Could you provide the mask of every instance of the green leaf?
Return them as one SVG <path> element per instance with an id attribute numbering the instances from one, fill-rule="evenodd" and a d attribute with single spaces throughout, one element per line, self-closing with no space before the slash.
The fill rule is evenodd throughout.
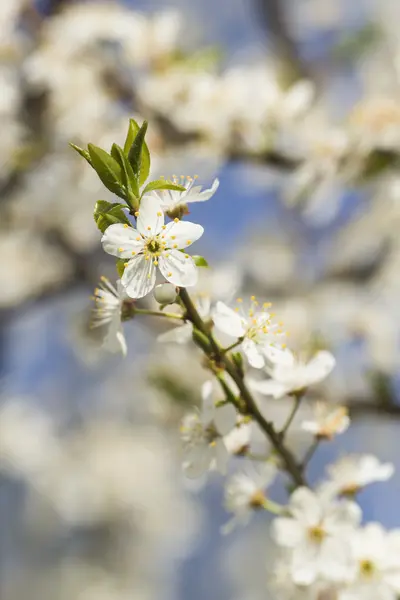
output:
<path id="1" fill-rule="evenodd" d="M 120 278 L 121 278 L 124 272 L 126 260 L 124 259 L 117 259 L 116 264 L 116 266 L 117 272 Z"/>
<path id="2" fill-rule="evenodd" d="M 158 179 L 160 180 L 155 180 L 146 185 L 146 186 L 142 191 L 142 196 L 147 193 L 154 190 L 162 190 L 164 189 L 178 191 L 185 191 L 186 189 L 185 187 L 174 183 L 171 181 L 163 179 Z"/>
<path id="3" fill-rule="evenodd" d="M 150 154 L 147 145 L 143 137 L 143 142 L 141 156 L 141 162 L 139 178 L 139 185 L 143 185 L 147 179 L 149 175 L 151 161 L 150 158 Z M 128 156 L 131 149 L 133 145 L 138 133 L 141 129 L 138 124 L 134 119 L 130 119 L 130 123 L 127 136 L 124 147 L 124 153 Z"/>
<path id="4" fill-rule="evenodd" d="M 112 192 L 120 197 L 125 198 L 125 194 L 122 188 L 122 171 L 120 166 L 117 161 L 104 150 L 89 143 L 88 148 L 92 166 L 105 186 Z"/>
<path id="5" fill-rule="evenodd" d="M 139 182 L 144 176 L 144 180 L 148 177 L 143 173 L 142 175 L 142 157 L 143 153 L 144 141 L 148 125 L 147 121 L 144 121 L 136 136 L 130 149 L 128 154 L 128 158 L 134 172 Z"/>
<path id="6" fill-rule="evenodd" d="M 93 167 L 92 162 L 88 151 L 83 149 L 76 145 L 72 143 L 69 143 L 70 146 L 79 154 Z"/>
<path id="7" fill-rule="evenodd" d="M 112 224 L 119 223 L 123 223 L 128 225 L 132 225 L 125 213 L 122 209 L 123 205 L 100 200 L 101 201 L 96 202 L 93 215 L 96 223 L 99 229 L 104 233 L 108 226 Z"/>
<path id="8" fill-rule="evenodd" d="M 208 263 L 204 257 L 197 255 L 191 257 L 193 258 L 193 259 L 197 267 L 207 267 L 209 266 Z"/>
<path id="9" fill-rule="evenodd" d="M 122 149 L 117 144 L 113 144 L 111 151 L 111 154 L 121 167 L 122 177 L 122 182 L 127 191 L 127 200 L 130 206 L 136 211 L 139 207 L 139 189 L 136 177 L 133 171 L 132 167 Z"/>

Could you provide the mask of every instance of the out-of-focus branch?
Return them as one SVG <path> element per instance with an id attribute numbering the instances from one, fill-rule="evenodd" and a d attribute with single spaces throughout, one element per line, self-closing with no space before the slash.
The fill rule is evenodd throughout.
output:
<path id="1" fill-rule="evenodd" d="M 284 0 L 255 0 L 255 6 L 258 18 L 257 22 L 262 24 L 265 31 L 271 40 L 274 46 L 274 54 L 281 62 L 288 80 L 291 81 L 303 78 L 311 79 L 309 67 L 301 58 L 298 47 L 292 36 L 288 26 L 285 11 L 285 4 Z"/>

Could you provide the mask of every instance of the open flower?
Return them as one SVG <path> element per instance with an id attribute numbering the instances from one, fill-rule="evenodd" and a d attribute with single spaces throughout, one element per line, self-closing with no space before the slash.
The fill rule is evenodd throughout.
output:
<path id="1" fill-rule="evenodd" d="M 242 339 L 240 347 L 246 356 L 250 365 L 256 368 L 262 368 L 266 363 L 266 359 L 275 362 L 286 361 L 287 351 L 285 345 L 280 341 L 286 335 L 282 328 L 282 323 L 273 323 L 273 315 L 267 311 L 271 305 L 267 302 L 260 307 L 258 302 L 253 295 L 248 309 L 244 309 L 242 299 L 237 299 L 238 306 L 233 310 L 221 301 L 217 302 L 216 306 L 212 313 L 212 318 L 217 329 L 230 337 Z"/>
<path id="2" fill-rule="evenodd" d="M 321 485 L 321 489 L 333 495 L 353 495 L 369 484 L 376 482 L 388 480 L 394 474 L 394 466 L 390 463 L 381 463 L 377 457 L 373 455 L 347 455 L 327 468 L 330 480 Z"/>
<path id="3" fill-rule="evenodd" d="M 184 222 L 177 219 L 165 225 L 164 216 L 159 203 L 155 198 L 149 196 L 143 198 L 137 216 L 137 228 L 130 227 L 126 224 L 113 224 L 107 228 L 102 238 L 103 247 L 106 252 L 127 261 L 121 281 L 127 292 L 131 298 L 140 298 L 148 294 L 154 288 L 156 279 L 156 267 L 158 266 L 165 279 L 177 286 L 184 287 L 195 285 L 198 277 L 197 268 L 192 258 L 188 255 L 179 251 L 187 247 L 200 238 L 204 230 L 202 226 L 189 222 Z"/>
<path id="4" fill-rule="evenodd" d="M 268 371 L 271 378 L 263 381 L 257 381 L 253 380 L 251 383 L 252 388 L 262 394 L 273 396 L 275 399 L 283 397 L 287 394 L 303 390 L 311 385 L 319 382 L 329 375 L 335 364 L 335 360 L 332 354 L 326 351 L 320 351 L 307 363 L 297 359 L 293 353 L 287 350 L 285 362 L 280 364 L 276 364 Z"/>
<path id="5" fill-rule="evenodd" d="M 210 199 L 215 193 L 219 186 L 219 180 L 215 179 L 210 189 L 202 190 L 202 186 L 198 185 L 194 185 L 198 176 L 190 177 L 179 177 L 173 176 L 171 180 L 172 182 L 185 187 L 185 191 L 169 190 L 163 190 L 151 192 L 160 202 L 161 206 L 164 211 L 177 216 L 181 216 L 188 213 L 188 209 L 187 204 L 195 202 L 202 202 Z"/>
<path id="6" fill-rule="evenodd" d="M 350 424 L 350 420 L 347 408 L 343 406 L 331 406 L 326 403 L 316 401 L 314 411 L 314 418 L 303 421 L 301 425 L 302 429 L 309 432 L 319 439 L 324 439 L 329 440 L 333 439 L 335 435 L 342 433 L 347 430 Z"/>
<path id="7" fill-rule="evenodd" d="M 297 585 L 311 585 L 321 577 L 329 581 L 341 581 L 347 576 L 349 567 L 349 553 L 348 540 L 360 522 L 361 516 L 361 511 L 358 505 L 347 500 L 337 501 L 323 495 L 317 494 L 304 487 L 300 487 L 292 494 L 288 507 L 289 517 L 277 517 L 272 524 L 272 531 L 275 541 L 281 546 L 293 550 L 290 559 L 290 571 L 293 582 Z"/>
<path id="8" fill-rule="evenodd" d="M 209 469 L 214 460 L 218 471 L 225 474 L 229 454 L 223 440 L 223 436 L 229 433 L 236 425 L 236 411 L 231 404 L 215 407 L 213 400 L 213 386 L 211 381 L 206 381 L 202 388 L 202 412 L 193 412 L 185 416 L 182 423 L 181 432 L 185 455 L 184 470 L 189 477 L 199 477 Z"/>
<path id="9" fill-rule="evenodd" d="M 94 299 L 97 306 L 93 309 L 91 323 L 91 327 L 107 327 L 107 332 L 103 340 L 103 347 L 111 352 L 116 352 L 120 351 L 125 357 L 127 353 L 127 346 L 122 327 L 121 316 L 122 307 L 124 302 L 127 298 L 127 296 L 120 280 L 118 280 L 115 288 L 107 278 L 103 276 L 98 286 L 94 292 Z"/>
<path id="10" fill-rule="evenodd" d="M 351 551 L 351 558 L 352 576 L 345 588 L 339 591 L 337 600 L 397 600 L 400 593 L 400 529 L 387 532 L 379 523 L 370 523 L 363 528 L 353 533 L 349 540 Z"/>
<path id="11" fill-rule="evenodd" d="M 234 475 L 227 481 L 225 489 L 225 507 L 227 511 L 232 512 L 234 516 L 223 528 L 223 533 L 229 533 L 238 524 L 246 525 L 250 519 L 254 511 L 265 506 L 267 501 L 265 493 L 266 488 L 270 486 L 276 477 L 277 469 L 275 465 L 271 463 L 266 463 L 263 467 L 257 470 L 253 469 L 253 473 L 247 472 L 238 473 Z"/>

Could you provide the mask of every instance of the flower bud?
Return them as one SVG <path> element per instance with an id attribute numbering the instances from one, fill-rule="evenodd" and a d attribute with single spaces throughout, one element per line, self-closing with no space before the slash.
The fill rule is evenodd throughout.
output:
<path id="1" fill-rule="evenodd" d="M 155 287 L 153 294 L 155 299 L 158 303 L 162 305 L 166 305 L 171 304 L 175 302 L 177 298 L 177 288 L 173 284 L 169 283 L 163 283 L 165 284 L 160 284 Z"/>

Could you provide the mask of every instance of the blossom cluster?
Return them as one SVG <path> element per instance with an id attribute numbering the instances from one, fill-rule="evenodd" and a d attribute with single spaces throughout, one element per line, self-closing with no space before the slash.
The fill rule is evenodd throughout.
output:
<path id="1" fill-rule="evenodd" d="M 225 487 L 225 508 L 232 516 L 222 530 L 228 534 L 235 526 L 247 524 L 255 511 L 263 510 L 273 515 L 271 533 L 280 551 L 272 584 L 290 599 L 303 592 L 316 600 L 327 595 L 338 600 L 354 600 L 363 598 L 395 600 L 400 592 L 400 530 L 387 531 L 378 523 L 361 524 L 362 512 L 356 500 L 358 492 L 371 483 L 388 480 L 393 474 L 394 467 L 370 454 L 345 456 L 327 468 L 328 477 L 312 489 L 307 479 L 307 466 L 319 444 L 330 440 L 349 429 L 350 420 L 346 406 L 309 401 L 308 393 L 330 375 L 335 366 L 335 357 L 326 349 L 310 355 L 288 349 L 288 336 L 281 321 L 277 321 L 269 303 L 252 296 L 248 300 L 238 297 L 235 302 L 215 301 L 198 290 L 198 271 L 208 264 L 203 257 L 190 258 L 185 249 L 202 236 L 203 227 L 187 220 L 188 203 L 210 199 L 218 188 L 218 180 L 206 191 L 193 184 L 193 179 L 164 179 L 146 184 L 140 167 L 146 166 L 145 123 L 141 128 L 135 123 L 133 138 L 129 132 L 122 155 L 114 147 L 110 156 L 89 144 L 88 151 L 75 147 L 97 173 L 105 186 L 115 188 L 128 205 L 112 204 L 101 211 L 95 206 L 95 219 L 101 232 L 104 251 L 116 258 L 117 269 L 121 276 L 115 287 L 105 278 L 95 293 L 94 326 L 105 327 L 104 346 L 110 350 L 128 351 L 122 322 L 145 314 L 163 318 L 178 324 L 158 337 L 161 343 L 195 344 L 205 355 L 204 366 L 212 377 L 202 384 L 200 404 L 184 415 L 181 430 L 184 474 L 190 478 L 206 477 L 211 470 L 228 476 Z M 275 501 L 273 491 L 285 472 L 292 480 L 294 490 L 284 505 Z M 271 402 L 286 399 L 291 398 L 292 407 L 280 425 L 271 416 Z M 308 438 L 308 448 L 300 460 L 291 447 L 291 437 L 298 429 Z M 153 292 L 159 310 L 142 308 L 139 300 Z M 232 473 L 233 458 L 249 460 L 248 468 Z M 268 441 L 261 452 L 256 448 L 261 435 Z M 115 157 L 122 169 L 121 182 L 111 157 Z M 164 281 L 156 286 L 156 266 Z M 306 415 L 300 411 L 306 405 L 309 409 Z M 196 288 L 192 299 L 189 288 Z"/>

